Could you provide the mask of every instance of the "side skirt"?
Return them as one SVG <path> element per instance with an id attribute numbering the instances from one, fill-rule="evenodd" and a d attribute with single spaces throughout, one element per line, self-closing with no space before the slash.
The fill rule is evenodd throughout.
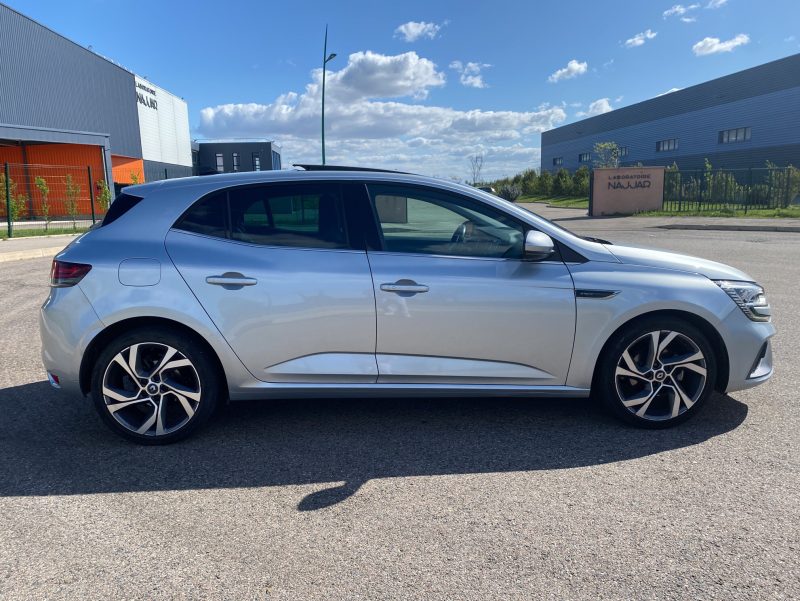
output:
<path id="1" fill-rule="evenodd" d="M 403 398 L 418 397 L 441 398 L 464 397 L 529 397 L 552 398 L 588 398 L 591 390 L 566 386 L 477 385 L 423 384 L 318 384 L 256 383 L 230 391 L 230 401 L 267 399 L 350 398 L 371 398 L 380 397 Z"/>

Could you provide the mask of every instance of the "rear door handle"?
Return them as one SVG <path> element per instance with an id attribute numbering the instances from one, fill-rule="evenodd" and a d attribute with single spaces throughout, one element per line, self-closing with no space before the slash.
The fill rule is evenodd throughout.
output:
<path id="1" fill-rule="evenodd" d="M 247 277 L 240 273 L 236 272 L 227 272 L 223 274 L 205 277 L 208 284 L 221 286 L 226 289 L 233 290 L 240 289 L 245 286 L 252 286 L 258 284 L 256 279 Z"/>
<path id="2" fill-rule="evenodd" d="M 402 296 L 408 296 L 420 293 L 424 293 L 429 291 L 429 287 L 426 285 L 418 284 L 412 280 L 407 280 L 403 279 L 393 283 L 384 283 L 379 286 L 382 291 L 396 293 Z"/>

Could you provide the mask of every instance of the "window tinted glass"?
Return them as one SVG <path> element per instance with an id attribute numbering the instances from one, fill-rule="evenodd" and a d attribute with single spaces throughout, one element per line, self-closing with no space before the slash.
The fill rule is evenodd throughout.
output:
<path id="1" fill-rule="evenodd" d="M 229 191 L 231 218 L 231 238 L 255 244 L 313 248 L 345 248 L 347 244 L 343 215 L 338 186 L 313 185 L 309 186 L 269 186 L 235 189 Z"/>
<path id="2" fill-rule="evenodd" d="M 394 252 L 481 257 L 521 258 L 523 254 L 524 229 L 522 225 L 503 213 L 471 199 L 427 189 L 386 185 L 369 185 L 369 191 L 381 226 L 384 250 Z"/>
<path id="3" fill-rule="evenodd" d="M 202 199 L 193 205 L 179 220 L 174 227 L 190 232 L 225 238 L 227 234 L 226 219 L 227 205 L 225 192 L 218 192 Z"/>
<path id="4" fill-rule="evenodd" d="M 143 199 L 143 198 L 123 193 L 121 193 L 110 205 L 106 214 L 102 222 L 102 227 L 111 223 L 119 218 L 131 209 Z"/>

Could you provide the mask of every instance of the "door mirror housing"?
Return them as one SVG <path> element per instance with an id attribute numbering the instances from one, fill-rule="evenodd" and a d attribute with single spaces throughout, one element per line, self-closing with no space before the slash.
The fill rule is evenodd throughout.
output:
<path id="1" fill-rule="evenodd" d="M 531 230 L 526 233 L 524 248 L 524 258 L 528 260 L 537 261 L 543 260 L 551 256 L 554 252 L 554 244 L 552 239 L 547 235 L 541 232 L 535 230 Z"/>

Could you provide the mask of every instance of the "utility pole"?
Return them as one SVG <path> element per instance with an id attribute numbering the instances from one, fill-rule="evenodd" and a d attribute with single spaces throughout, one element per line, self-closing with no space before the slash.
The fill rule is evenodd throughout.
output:
<path id="1" fill-rule="evenodd" d="M 326 64 L 337 56 L 334 52 L 328 55 L 327 50 L 327 40 L 328 28 L 326 24 L 325 33 L 323 56 L 322 92 L 321 121 L 321 136 L 322 158 L 322 165 L 326 165 L 325 146 L 325 93 L 326 71 Z"/>

